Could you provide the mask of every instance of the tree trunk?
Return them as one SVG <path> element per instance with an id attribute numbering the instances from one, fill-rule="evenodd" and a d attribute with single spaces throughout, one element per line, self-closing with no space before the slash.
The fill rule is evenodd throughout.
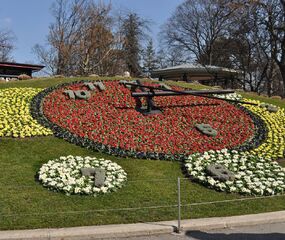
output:
<path id="1" fill-rule="evenodd" d="M 266 85 L 267 91 L 267 96 L 271 97 L 272 91 L 273 76 L 274 62 L 272 61 L 271 60 L 269 64 L 266 64 L 266 67 L 265 67 L 263 72 L 264 74 L 264 78 L 266 79 L 267 87 Z"/>
<path id="2" fill-rule="evenodd" d="M 283 96 L 281 97 L 284 97 L 285 95 L 285 64 L 279 64 L 279 68 L 281 75 L 283 83 Z"/>

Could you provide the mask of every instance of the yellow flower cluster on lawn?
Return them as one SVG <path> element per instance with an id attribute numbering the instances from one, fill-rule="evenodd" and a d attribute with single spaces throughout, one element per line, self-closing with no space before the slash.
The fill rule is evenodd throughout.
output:
<path id="1" fill-rule="evenodd" d="M 283 108 L 278 108 L 278 111 L 276 113 L 270 112 L 265 108 L 260 106 L 260 102 L 255 100 L 245 99 L 243 100 L 250 102 L 257 103 L 259 106 L 245 105 L 243 106 L 245 107 L 257 115 L 262 118 L 266 125 L 268 130 L 268 135 L 264 143 L 259 146 L 259 147 L 255 149 L 249 152 L 260 156 L 266 157 L 273 158 L 271 159 L 283 158 L 284 156 L 285 144 L 284 146 L 285 138 L 285 112 Z"/>
<path id="2" fill-rule="evenodd" d="M 21 138 L 35 136 L 48 135 L 52 134 L 51 130 L 45 128 L 39 124 L 32 117 L 30 113 L 30 103 L 32 98 L 43 89 L 27 88 L 9 88 L 7 89 L 1 89 L 0 92 L 0 137 L 19 137 Z"/>

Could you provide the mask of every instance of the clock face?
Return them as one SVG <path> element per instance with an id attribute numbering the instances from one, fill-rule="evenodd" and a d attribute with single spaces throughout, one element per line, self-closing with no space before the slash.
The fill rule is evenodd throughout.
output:
<path id="1" fill-rule="evenodd" d="M 54 89 L 49 89 L 44 96 L 40 99 L 42 107 L 42 117 L 47 125 L 52 126 L 53 131 L 59 136 L 69 141 L 77 143 L 86 141 L 80 145 L 111 153 L 114 149 L 115 154 L 135 156 L 146 153 L 160 154 L 160 159 L 165 155 L 187 155 L 191 153 L 228 148 L 233 148 L 241 145 L 253 138 L 255 130 L 254 123 L 250 115 L 237 106 L 221 100 L 211 99 L 188 95 L 184 96 L 174 96 L 154 97 L 153 100 L 162 113 L 146 116 L 135 110 L 136 102 L 129 89 L 120 84 L 119 81 L 104 81 L 102 90 L 99 86 L 92 87 L 82 81 L 73 83 L 61 85 Z M 198 128 L 197 123 L 217 131 L 214 135 L 206 134 Z M 184 90 L 180 88 L 173 88 L 177 90 Z M 143 98 L 141 103 L 146 104 Z"/>

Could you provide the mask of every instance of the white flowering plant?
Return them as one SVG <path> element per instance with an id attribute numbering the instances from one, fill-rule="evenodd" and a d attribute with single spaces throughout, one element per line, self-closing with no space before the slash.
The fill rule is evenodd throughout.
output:
<path id="1" fill-rule="evenodd" d="M 221 191 L 251 195 L 272 195 L 283 194 L 285 187 L 285 170 L 276 162 L 269 159 L 243 152 L 239 152 L 234 150 L 221 149 L 223 150 L 210 151 L 202 153 L 197 153 L 190 155 L 188 159 L 185 162 L 185 167 L 189 175 L 195 180 L 211 188 Z M 234 174 L 234 180 L 221 181 L 211 175 L 206 171 L 206 167 L 212 164 L 217 164 L 222 165 Z"/>
<path id="2" fill-rule="evenodd" d="M 213 94 L 213 96 L 223 99 L 233 100 L 237 100 L 237 101 L 242 99 L 243 98 L 242 95 L 241 95 L 237 93 L 231 93 L 227 94 Z"/>
<path id="3" fill-rule="evenodd" d="M 98 195 L 116 191 L 124 185 L 127 179 L 127 173 L 118 164 L 108 160 L 102 158 L 98 159 L 95 157 L 88 157 L 74 156 L 71 155 L 67 156 L 62 156 L 57 159 L 48 161 L 46 164 L 43 164 L 38 173 L 40 182 L 46 187 L 51 190 L 65 193 L 67 195 L 75 194 L 86 195 L 91 195 L 96 196 Z M 81 175 L 81 168 L 98 168 L 102 169 L 106 171 L 104 185 L 100 187 L 96 187 L 94 183 L 94 177 L 89 177 Z"/>

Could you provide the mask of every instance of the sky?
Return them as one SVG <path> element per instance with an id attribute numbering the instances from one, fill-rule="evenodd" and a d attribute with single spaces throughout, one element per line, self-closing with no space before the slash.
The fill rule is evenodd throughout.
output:
<path id="1" fill-rule="evenodd" d="M 12 31 L 15 36 L 14 44 L 16 48 L 13 53 L 13 57 L 16 62 L 27 63 L 37 63 L 37 58 L 32 52 L 32 47 L 36 44 L 45 45 L 49 29 L 49 25 L 54 21 L 50 11 L 53 0 L 1 0 L 0 11 L 0 29 L 7 29 Z M 112 2 L 113 9 L 123 11 L 133 11 L 137 13 L 142 17 L 148 19 L 151 23 L 150 27 L 151 31 L 151 35 L 156 42 L 156 40 L 161 26 L 168 19 L 175 10 L 175 8 L 184 0 L 102 0 L 107 3 Z"/>

